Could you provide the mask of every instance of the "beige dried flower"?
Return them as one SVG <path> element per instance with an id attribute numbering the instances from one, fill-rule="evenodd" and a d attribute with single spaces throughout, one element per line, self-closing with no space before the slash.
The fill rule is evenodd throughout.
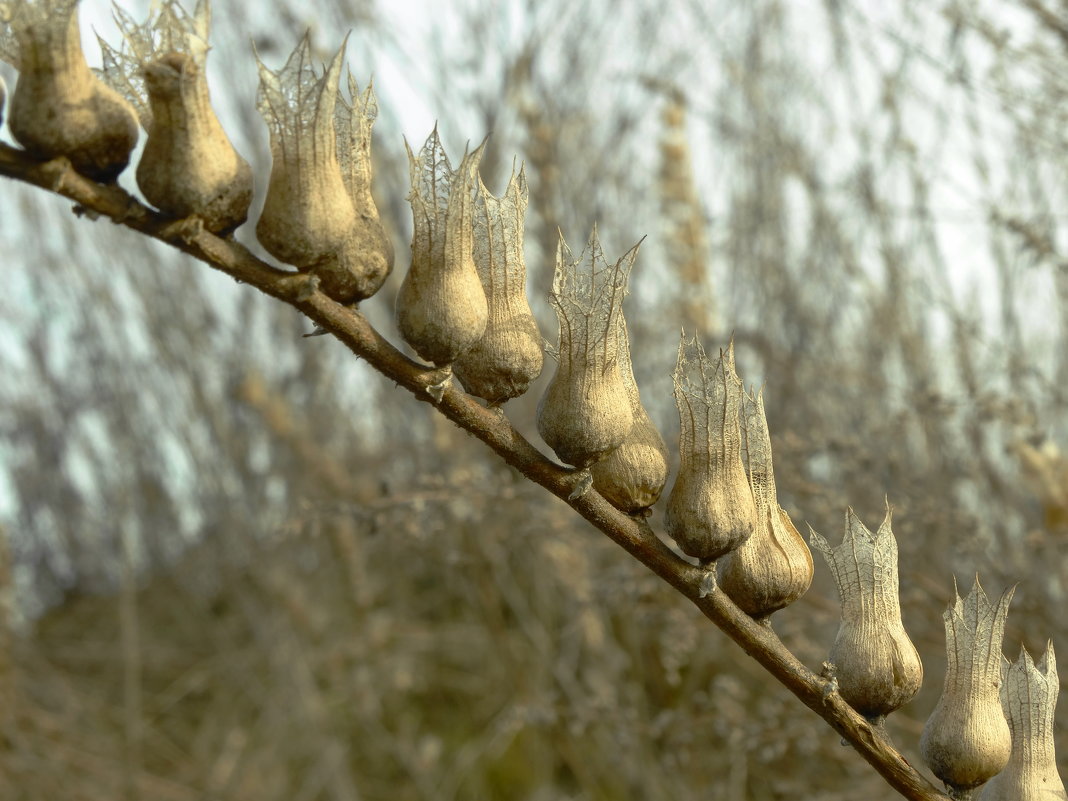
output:
<path id="1" fill-rule="evenodd" d="M 364 298 L 369 297 L 377 292 L 392 271 L 394 264 L 394 250 L 392 242 L 383 225 L 372 192 L 373 162 L 371 149 L 372 141 L 372 128 L 379 112 L 372 81 L 362 91 L 350 70 L 347 81 L 351 103 L 339 96 L 335 122 L 337 129 L 339 162 L 343 178 L 355 212 L 355 224 L 342 259 L 351 273 L 358 278 L 357 294 Z"/>
<path id="2" fill-rule="evenodd" d="M 439 366 L 449 365 L 481 339 L 488 321 L 488 303 L 474 260 L 474 198 L 478 167 L 485 145 L 485 140 L 474 152 L 465 152 L 458 169 L 453 170 L 435 127 L 417 156 L 408 148 L 411 183 L 409 198 L 413 214 L 412 263 L 398 295 L 396 307 L 398 326 L 403 337 L 424 360 Z"/>
<path id="3" fill-rule="evenodd" d="M 1054 712 L 1060 687 L 1053 644 L 1048 641 L 1045 653 L 1037 666 L 1023 647 L 1017 661 L 1009 666 L 1005 674 L 1001 692 L 1002 704 L 1007 716 L 1012 738 L 1012 752 L 1007 766 L 984 786 L 978 801 L 1065 801 L 1068 797 L 1057 769 L 1054 739 Z"/>
<path id="4" fill-rule="evenodd" d="M 553 283 L 549 298 L 559 320 L 559 340 L 557 369 L 540 402 L 538 412 L 538 432 L 564 463 L 585 469 L 604 458 L 622 444 L 634 424 L 632 405 L 623 376 L 620 357 L 619 320 L 629 277 L 639 248 L 637 244 L 612 265 L 605 260 L 595 226 L 581 256 L 576 260 L 560 234 Z"/>
<path id="5" fill-rule="evenodd" d="M 78 0 L 19 0 L 0 3 L 0 57 L 18 68 L 19 76 L 12 98 L 8 124 L 15 139 L 35 158 L 46 159 L 67 156 L 77 171 L 95 180 L 113 181 L 126 166 L 139 136 L 133 110 L 119 94 L 104 84 L 88 67 L 82 50 L 77 11 Z"/>
<path id="6" fill-rule="evenodd" d="M 352 131 L 339 138 L 336 121 L 344 43 L 321 76 L 311 64 L 309 38 L 307 33 L 279 72 L 268 69 L 257 57 L 260 79 L 257 105 L 269 126 L 273 166 L 264 207 L 256 229 L 258 239 L 273 256 L 319 278 L 322 290 L 339 303 L 354 303 L 371 296 L 381 285 L 392 259 L 392 249 L 367 234 L 372 227 L 360 215 L 348 188 L 355 185 L 351 169 L 344 176 L 338 154 L 344 147 L 352 148 Z M 376 255 L 368 258 L 361 248 L 366 242 L 379 249 Z M 354 160 L 363 160 L 363 152 L 346 155 Z M 355 107 L 363 105 L 363 100 L 353 99 Z M 364 174 L 369 178 L 369 163 Z"/>
<path id="7" fill-rule="evenodd" d="M 680 468 L 669 497 L 666 515 L 666 529 L 684 552 L 709 564 L 738 547 L 752 535 L 757 523 L 756 505 L 741 455 L 741 431 L 739 417 L 744 392 L 734 366 L 733 342 L 714 362 L 709 359 L 697 337 L 687 341 L 684 335 L 680 343 L 674 377 L 674 394 L 680 417 Z"/>
<path id="8" fill-rule="evenodd" d="M 281 70 L 276 72 L 269 69 L 257 58 L 260 80 L 257 104 L 269 126 L 272 156 L 272 169 L 263 211 L 257 225 L 257 236 L 266 249 L 276 257 L 303 270 L 312 270 L 324 263 L 335 262 L 351 231 L 354 214 L 337 159 L 335 112 L 344 48 L 340 48 L 323 74 L 319 76 L 311 62 L 309 34 L 305 34 Z"/>
<path id="9" fill-rule="evenodd" d="M 1003 593 L 996 605 L 991 603 L 976 577 L 971 593 L 962 601 L 954 585 L 955 602 L 948 607 L 943 616 L 946 632 L 947 668 L 943 692 L 924 729 L 920 744 L 921 752 L 930 769 L 953 791 L 960 793 L 983 784 L 1002 770 L 1009 760 L 1012 745 L 1011 732 L 1002 708 L 999 691 L 1002 681 L 1002 641 L 1008 608 L 1014 587 Z"/>
<path id="10" fill-rule="evenodd" d="M 740 417 L 745 465 L 755 503 L 757 524 L 751 537 L 719 561 L 719 585 L 741 609 L 758 620 L 764 620 L 773 612 L 794 602 L 808 590 L 813 576 L 813 561 L 808 547 L 785 510 L 778 506 L 770 440 L 761 391 L 755 396 L 745 394 Z"/>
<path id="11" fill-rule="evenodd" d="M 513 171 L 504 195 L 499 199 L 494 197 L 479 179 L 475 200 L 473 257 L 488 303 L 488 320 L 482 339 L 455 361 L 454 370 L 468 392 L 496 405 L 523 394 L 542 371 L 544 358 L 543 341 L 526 296 L 526 269 L 523 248 L 524 218 L 529 195 L 523 168 L 517 173 Z"/>
<path id="12" fill-rule="evenodd" d="M 630 432 L 619 447 L 592 467 L 593 487 L 616 507 L 630 514 L 636 514 L 654 505 L 661 495 L 668 473 L 667 448 L 641 401 L 634 375 L 625 318 L 619 315 L 619 360 L 622 377 L 631 405 L 634 421 Z"/>
<path id="13" fill-rule="evenodd" d="M 250 165 L 236 152 L 212 109 L 205 72 L 210 20 L 209 0 L 199 0 L 191 17 L 173 0 L 165 0 L 143 25 L 139 25 L 127 14 L 116 7 L 115 16 L 126 42 L 122 50 L 115 50 L 102 41 L 105 79 L 131 102 L 138 112 L 148 136 L 137 170 L 137 182 L 146 199 L 166 215 L 177 217 L 198 216 L 209 231 L 228 232 L 245 221 L 252 196 L 252 175 Z"/>
<path id="14" fill-rule="evenodd" d="M 814 548 L 823 554 L 837 584 L 842 610 L 840 626 L 828 659 L 835 667 L 840 694 L 855 709 L 876 724 L 913 697 L 922 685 L 923 670 L 919 655 L 903 627 L 900 611 L 897 544 L 891 526 L 892 510 L 888 503 L 885 517 L 876 534 L 872 533 L 850 508 L 846 513 L 845 533 L 841 544 L 832 549 L 823 537 L 810 528 L 810 540 Z"/>

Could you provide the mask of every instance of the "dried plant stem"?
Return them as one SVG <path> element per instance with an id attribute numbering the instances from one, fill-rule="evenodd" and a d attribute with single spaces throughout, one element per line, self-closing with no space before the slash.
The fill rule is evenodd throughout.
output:
<path id="1" fill-rule="evenodd" d="M 142 689 L 142 667 L 137 583 L 134 564 L 132 533 L 124 527 L 121 533 L 122 560 L 119 610 L 123 669 L 123 693 L 125 749 L 123 798 L 129 801 L 135 801 L 139 796 L 138 779 L 142 765 L 142 722 L 143 718 Z"/>
<path id="2" fill-rule="evenodd" d="M 17 716 L 16 704 L 18 699 L 16 669 L 14 617 L 14 603 L 15 593 L 12 556 L 9 537 L 4 527 L 0 525 L 0 760 L 7 751 L 16 749 L 18 743 Z"/>
<path id="3" fill-rule="evenodd" d="M 675 555 L 646 524 L 617 510 L 593 490 L 568 502 L 574 483 L 574 473 L 557 465 L 532 446 L 501 414 L 487 408 L 454 386 L 449 386 L 435 406 L 450 420 L 484 442 L 510 465 L 572 506 L 577 512 L 679 592 L 857 750 L 900 795 L 913 801 L 950 801 L 947 797 L 915 770 L 889 742 L 835 692 L 827 694 L 827 681 L 798 661 L 771 630 L 751 620 L 720 590 L 701 597 L 703 569 Z M 256 258 L 242 245 L 195 228 L 165 220 L 117 187 L 97 184 L 75 173 L 64 158 L 41 164 L 15 148 L 0 143 L 0 174 L 58 193 L 76 203 L 76 210 L 93 217 L 100 215 L 166 243 L 247 284 L 298 309 L 384 375 L 413 394 L 419 401 L 434 402 L 428 389 L 441 381 L 441 374 L 407 358 L 375 330 L 362 315 L 318 292 L 313 276 L 280 270 Z"/>

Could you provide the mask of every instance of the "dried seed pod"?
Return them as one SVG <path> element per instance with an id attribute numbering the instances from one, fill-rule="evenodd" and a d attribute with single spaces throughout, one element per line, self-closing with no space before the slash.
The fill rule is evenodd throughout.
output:
<path id="1" fill-rule="evenodd" d="M 344 43 L 321 76 L 311 64 L 309 38 L 306 33 L 280 72 L 270 71 L 257 57 L 260 79 L 257 105 L 269 126 L 272 156 L 272 169 L 263 211 L 255 229 L 260 243 L 275 257 L 319 278 L 321 290 L 339 303 L 353 303 L 370 296 L 378 289 L 384 276 L 381 261 L 364 259 L 360 244 L 367 239 L 368 226 L 359 218 L 339 162 L 335 114 L 339 97 L 338 87 L 345 47 Z"/>
<path id="2" fill-rule="evenodd" d="M 630 401 L 634 422 L 630 432 L 619 447 L 592 467 L 593 485 L 611 504 L 630 514 L 635 514 L 654 505 L 660 497 L 666 481 L 668 469 L 666 444 L 642 404 L 634 376 L 625 319 L 621 313 L 618 324 L 619 360 L 622 377 Z"/>
<path id="3" fill-rule="evenodd" d="M 897 544 L 891 526 L 891 510 L 888 503 L 884 520 L 874 536 L 850 508 L 846 513 L 845 534 L 840 545 L 832 549 L 823 537 L 810 528 L 810 540 L 814 548 L 823 554 L 837 584 L 842 610 L 840 626 L 828 660 L 835 666 L 840 695 L 858 711 L 876 724 L 915 695 L 922 684 L 923 670 L 919 655 L 902 625 L 899 596 Z"/>
<path id="4" fill-rule="evenodd" d="M 495 198 L 479 179 L 475 200 L 473 257 L 488 303 L 488 321 L 481 340 L 456 360 L 454 370 L 468 392 L 497 405 L 524 393 L 543 368 L 543 341 L 526 296 L 526 271 L 523 247 L 524 218 L 527 205 L 528 193 L 524 169 L 515 174 L 514 170 L 502 199 Z"/>
<path id="5" fill-rule="evenodd" d="M 923 731 L 920 744 L 921 752 L 930 769 L 950 788 L 959 793 L 981 785 L 1001 771 L 1009 760 L 1012 743 L 1010 730 L 1002 708 L 999 691 L 1002 680 L 1002 641 L 1008 607 L 1015 588 L 1008 589 L 994 606 L 990 601 L 976 578 L 971 592 L 962 601 L 954 585 L 955 602 L 943 613 L 947 643 L 947 668 L 943 692 Z"/>
<path id="6" fill-rule="evenodd" d="M 734 368 L 733 342 L 713 363 L 696 337 L 688 341 L 684 337 L 680 343 L 674 377 L 674 394 L 681 421 L 680 448 L 680 468 L 669 497 L 666 515 L 666 530 L 685 553 L 710 563 L 738 547 L 752 535 L 757 523 L 755 500 L 741 457 L 741 433 L 739 417 L 744 391 Z"/>
<path id="7" fill-rule="evenodd" d="M 398 295 L 396 307 L 398 326 L 403 337 L 423 359 L 440 366 L 449 365 L 481 339 L 488 321 L 487 299 L 473 257 L 474 194 L 477 172 L 485 141 L 474 152 L 466 152 L 458 168 L 453 171 L 435 127 L 417 156 L 408 148 L 411 183 L 409 198 L 413 214 L 412 263 Z"/>
<path id="8" fill-rule="evenodd" d="M 338 156 L 343 178 L 355 212 L 355 224 L 342 260 L 346 263 L 355 283 L 353 292 L 363 298 L 370 297 L 379 290 L 394 267 L 394 250 L 392 242 L 383 225 L 372 192 L 372 128 L 378 113 L 377 99 L 371 81 L 362 92 L 351 72 L 346 75 L 351 103 L 340 97 L 336 113 L 338 144 Z"/>
<path id="9" fill-rule="evenodd" d="M 137 141 L 138 132 L 133 110 L 119 94 L 104 84 L 88 67 L 82 50 L 76 0 L 21 0 L 17 2 L 0 4 L 0 56 L 20 70 L 12 98 L 8 124 L 15 139 L 34 157 L 44 159 L 67 156 L 77 171 L 95 180 L 112 181 L 122 172 Z"/>
<path id="10" fill-rule="evenodd" d="M 268 124 L 272 151 L 272 169 L 263 211 L 256 227 L 257 238 L 271 254 L 303 271 L 315 271 L 325 265 L 336 266 L 338 255 L 352 230 L 354 210 L 345 187 L 337 157 L 335 111 L 344 47 L 340 48 L 323 74 L 318 76 L 311 62 L 309 35 L 306 33 L 281 70 L 273 72 L 257 58 L 260 79 L 257 105 Z"/>
<path id="11" fill-rule="evenodd" d="M 1057 769 L 1054 739 L 1054 714 L 1059 688 L 1059 680 L 1052 642 L 1048 642 L 1045 653 L 1037 666 L 1023 647 L 1017 661 L 1008 667 L 1001 690 L 1001 698 L 1011 731 L 1012 750 L 1008 765 L 984 786 L 977 801 L 1065 801 L 1068 797 Z"/>
<path id="12" fill-rule="evenodd" d="M 208 0 L 199 0 L 192 18 L 173 0 L 165 0 L 142 26 L 116 7 L 115 16 L 125 40 L 125 47 L 118 52 L 102 41 L 105 79 L 128 99 L 137 110 L 148 136 L 137 170 L 138 185 L 148 201 L 165 214 L 176 217 L 198 216 L 209 231 L 228 232 L 245 221 L 252 196 L 252 168 L 235 150 L 212 109 L 205 72 L 210 14 Z"/>
<path id="13" fill-rule="evenodd" d="M 742 610 L 757 619 L 766 619 L 771 613 L 792 603 L 802 596 L 810 586 L 813 575 L 813 561 L 808 547 L 787 513 L 778 504 L 773 468 L 771 445 L 761 392 L 755 396 L 745 394 L 740 418 L 746 469 L 755 502 L 757 524 L 751 537 L 719 562 L 719 585 Z"/>
<path id="14" fill-rule="evenodd" d="M 560 234 L 550 302 L 556 312 L 560 327 L 557 369 L 539 404 L 537 423 L 540 435 L 564 463 L 587 469 L 623 444 L 634 423 L 634 415 L 621 368 L 619 333 L 619 321 L 630 272 L 637 254 L 637 244 L 612 266 L 604 259 L 595 226 L 584 251 L 577 261 Z"/>

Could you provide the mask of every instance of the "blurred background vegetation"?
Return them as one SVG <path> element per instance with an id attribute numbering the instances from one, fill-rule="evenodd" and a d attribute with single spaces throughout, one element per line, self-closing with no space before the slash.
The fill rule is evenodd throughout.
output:
<path id="1" fill-rule="evenodd" d="M 290 801 L 477 799 L 887 799 L 893 794 L 836 736 L 673 593 L 557 502 L 325 338 L 301 338 L 312 328 L 300 315 L 129 231 L 73 218 L 66 202 L 9 182 L 0 183 L 0 242 L 6 286 L 0 304 L 0 794 L 4 799 Z M 408 177 L 402 135 L 417 147 L 436 117 L 450 155 L 493 131 L 481 174 L 491 190 L 502 191 L 514 154 L 526 163 L 531 188 L 526 247 L 532 300 L 547 338 L 556 334 L 545 300 L 558 228 L 578 247 L 596 220 L 609 257 L 645 236 L 626 311 L 643 401 L 672 445 L 679 428 L 669 386 L 680 324 L 714 347 L 734 336 L 742 378 L 765 387 L 781 505 L 837 543 L 848 504 L 874 529 L 889 497 L 900 548 L 903 619 L 928 668 L 924 691 L 888 722 L 890 731 L 914 766 L 920 730 L 940 691 L 945 663 L 941 614 L 957 577 L 966 588 L 977 570 L 991 594 L 1017 581 L 1005 652 L 1065 643 L 1068 516 L 1066 150 L 1068 139 L 1068 4 L 1054 0 L 911 0 L 888 7 L 864 0 L 664 0 L 655 4 L 559 0 L 393 4 L 340 0 L 252 4 L 216 0 L 211 66 L 215 103 L 237 146 L 254 164 L 261 203 L 269 164 L 248 37 L 269 65 L 280 65 L 306 26 L 324 59 L 352 26 L 348 61 L 361 81 L 374 71 L 379 94 L 376 194 L 399 247 L 397 274 L 363 311 L 393 339 L 391 304 L 406 267 Z M 834 586 L 820 560 L 810 594 L 773 618 L 782 640 L 812 668 L 825 657 L 838 622 Z M 540 385 L 506 411 L 530 437 Z M 251 223 L 237 237 L 254 247 Z"/>

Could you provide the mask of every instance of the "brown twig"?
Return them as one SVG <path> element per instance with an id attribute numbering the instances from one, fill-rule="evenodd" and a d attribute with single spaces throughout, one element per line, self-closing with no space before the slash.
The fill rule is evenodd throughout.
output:
<path id="1" fill-rule="evenodd" d="M 116 186 L 100 185 L 74 172 L 66 158 L 40 163 L 19 150 L 0 143 L 0 174 L 55 192 L 75 202 L 75 212 L 93 218 L 101 216 L 169 244 L 299 310 L 381 373 L 413 394 L 419 400 L 434 404 L 451 421 L 479 439 L 529 479 L 549 490 L 683 595 L 801 701 L 851 744 L 900 795 L 914 801 L 949 801 L 949 797 L 935 788 L 870 724 L 829 688 L 828 681 L 802 664 L 769 629 L 754 622 L 720 591 L 702 594 L 705 571 L 674 554 L 644 522 L 619 512 L 593 490 L 569 501 L 576 479 L 573 472 L 552 462 L 525 439 L 501 413 L 486 408 L 452 384 L 436 403 L 429 390 L 442 379 L 440 372 L 410 360 L 381 336 L 358 311 L 338 304 L 317 290 L 313 277 L 279 269 L 257 258 L 240 243 L 212 235 L 194 222 L 165 219 Z"/>

